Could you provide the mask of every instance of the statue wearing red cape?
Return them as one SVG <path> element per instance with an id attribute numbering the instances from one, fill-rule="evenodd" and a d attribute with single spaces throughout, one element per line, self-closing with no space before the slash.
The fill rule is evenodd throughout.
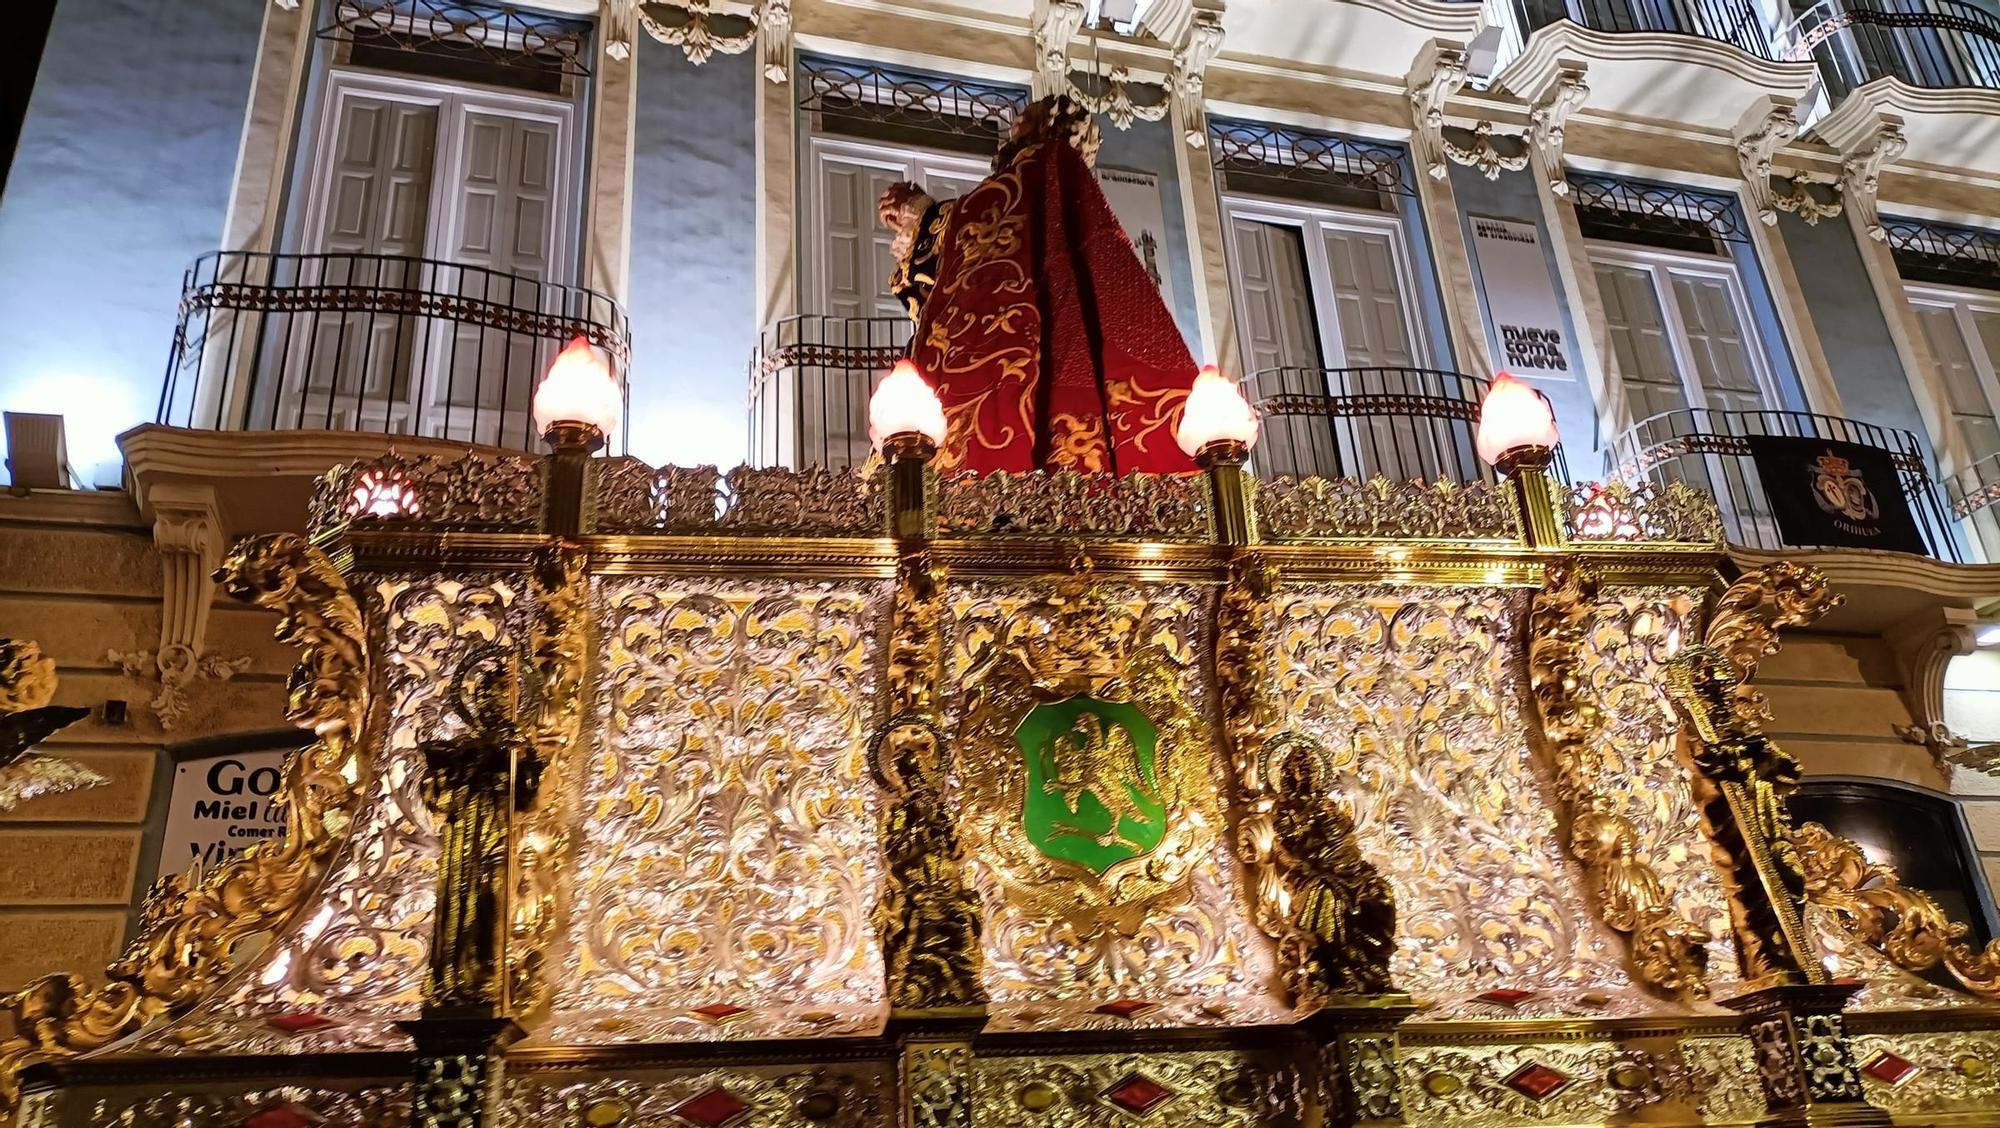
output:
<path id="1" fill-rule="evenodd" d="M 918 319 L 910 356 L 934 385 L 942 401 L 949 430 L 936 464 L 943 470 L 1189 473 L 1196 467 L 1174 442 L 1173 427 L 1198 369 L 1183 338 L 1092 173 L 1096 131 L 1089 115 L 1064 95 L 1040 100 L 1025 111 L 988 178 L 958 200 L 934 204 L 912 185 L 893 186 L 880 202 L 884 221 L 899 231 L 894 286 Z"/>

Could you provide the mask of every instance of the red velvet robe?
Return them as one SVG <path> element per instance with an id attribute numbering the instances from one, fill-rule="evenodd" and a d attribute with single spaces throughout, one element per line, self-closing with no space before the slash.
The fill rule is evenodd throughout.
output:
<path id="1" fill-rule="evenodd" d="M 1196 469 L 1174 440 L 1173 428 L 1197 369 L 1181 335 L 1085 161 L 1068 143 L 1048 142 L 1026 150 L 956 203 L 943 242 L 936 286 L 920 317 L 911 356 L 941 394 L 949 429 L 938 468 L 980 471 L 1183 472 Z"/>

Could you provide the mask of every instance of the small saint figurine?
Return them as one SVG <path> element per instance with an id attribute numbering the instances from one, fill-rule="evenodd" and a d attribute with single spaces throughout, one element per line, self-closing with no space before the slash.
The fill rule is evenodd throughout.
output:
<path id="1" fill-rule="evenodd" d="M 896 235 L 892 288 L 918 322 L 910 356 L 936 387 L 944 408 L 949 432 L 935 464 L 942 470 L 1000 471 L 1069 470 L 1088 473 L 1193 472 L 1194 464 L 1173 440 L 1173 425 L 1198 369 L 1185 341 L 1092 172 L 1099 136 L 1091 115 L 1065 94 L 1032 103 L 1019 117 L 988 178 L 957 200 L 938 203 L 912 183 L 893 184 L 879 200 L 879 217 Z"/>

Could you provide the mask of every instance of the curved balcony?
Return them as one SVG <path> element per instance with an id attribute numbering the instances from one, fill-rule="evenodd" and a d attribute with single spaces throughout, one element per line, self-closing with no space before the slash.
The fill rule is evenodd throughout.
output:
<path id="1" fill-rule="evenodd" d="M 530 402 L 540 375 L 569 340 L 581 336 L 603 351 L 621 382 L 630 356 L 629 320 L 617 301 L 593 291 L 475 266 L 389 255 L 219 252 L 200 257 L 184 276 L 179 315 L 156 419 L 160 424 L 210 430 L 320 430 L 405 435 L 528 450 L 538 445 Z M 623 434 L 613 437 L 614 448 L 623 451 Z"/>
<path id="2" fill-rule="evenodd" d="M 1258 475 L 1363 479 L 1378 475 L 1397 482 L 1413 480 L 1466 482 L 1493 479 L 1492 470 L 1477 457 L 1474 442 L 1480 404 L 1489 380 L 1442 370 L 1384 367 L 1333 369 L 1283 367 L 1261 370 L 1244 380 L 1243 392 L 1262 415 L 1262 429 L 1252 460 Z M 1558 474 L 1567 479 L 1566 468 L 1558 462 Z"/>
<path id="3" fill-rule="evenodd" d="M 1820 0 L 1780 34 L 1777 46 L 1782 59 L 1816 61 L 1830 96 L 1837 100 L 1871 81 L 1888 78 L 1916 87 L 1935 89 L 1964 88 L 2000 89 L 2000 15 L 1961 0 Z"/>
<path id="4" fill-rule="evenodd" d="M 872 451 L 868 435 L 868 403 L 875 381 L 904 354 L 915 329 L 910 319 L 900 317 L 846 318 L 821 315 L 801 315 L 781 319 L 764 328 L 750 364 L 751 465 L 841 468 L 864 465 Z"/>
<path id="5" fill-rule="evenodd" d="M 1663 413 L 1645 420 L 1616 437 L 1606 453 L 1606 476 L 1635 484 L 1684 482 L 1714 496 L 1720 509 L 1727 541 L 1734 546 L 1756 549 L 1826 549 L 1852 546 L 1811 543 L 1786 538 L 1756 457 L 1759 437 L 1820 439 L 1874 449 L 1893 468 L 1894 484 L 1868 483 L 1879 506 L 1899 501 L 1908 511 L 1925 555 L 1946 562 L 1961 562 L 1962 555 L 1949 514 L 1929 470 L 1924 443 L 1911 431 L 1828 415 L 1784 410 L 1725 411 L 1697 408 Z M 1789 487 L 1803 492 L 1814 487 L 1814 482 L 1800 480 Z"/>
<path id="6" fill-rule="evenodd" d="M 2000 562 L 2000 452 L 1972 462 L 1955 474 L 1947 475 L 1944 484 L 1951 516 L 1964 523 L 1970 536 L 1976 541 L 1986 562 Z"/>
<path id="7" fill-rule="evenodd" d="M 1760 95 L 1792 103 L 1806 98 L 1815 79 L 1811 62 L 1783 59 L 1775 52 L 1762 7 L 1753 0 L 1513 0 L 1513 16 L 1525 41 L 1521 50 L 1496 76 L 1495 83 L 1532 102 L 1554 96 L 1563 71 L 1581 64 L 1587 73 L 1589 107 L 1605 112 L 1731 130 Z"/>

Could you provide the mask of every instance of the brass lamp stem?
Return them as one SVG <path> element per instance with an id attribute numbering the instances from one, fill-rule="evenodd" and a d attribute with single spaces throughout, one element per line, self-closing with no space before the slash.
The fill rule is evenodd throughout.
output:
<path id="1" fill-rule="evenodd" d="M 1502 453 L 1494 465 L 1507 479 L 1518 524 L 1525 544 L 1533 549 L 1562 547 L 1566 538 L 1556 504 L 1555 484 L 1548 471 L 1554 457 L 1553 448 L 1537 445 L 1515 447 Z"/>
<path id="2" fill-rule="evenodd" d="M 929 539 L 931 528 L 928 481 L 930 463 L 937 453 L 937 445 L 925 435 L 912 431 L 889 436 L 881 448 L 887 464 L 889 499 L 889 535 L 900 541 L 919 541 Z"/>
<path id="3" fill-rule="evenodd" d="M 1218 439 L 1203 446 L 1195 455 L 1196 462 L 1207 473 L 1214 510 L 1215 533 L 1219 544 L 1229 546 L 1244 546 L 1256 542 L 1249 496 L 1249 478 L 1243 469 L 1248 455 L 1248 445 L 1236 440 Z"/>
<path id="4" fill-rule="evenodd" d="M 559 537 L 575 538 L 591 531 L 590 468 L 591 456 L 604 445 L 606 437 L 603 431 L 591 424 L 559 421 L 550 426 L 543 436 L 553 451 L 545 461 L 546 470 L 543 521 L 543 532 Z"/>

